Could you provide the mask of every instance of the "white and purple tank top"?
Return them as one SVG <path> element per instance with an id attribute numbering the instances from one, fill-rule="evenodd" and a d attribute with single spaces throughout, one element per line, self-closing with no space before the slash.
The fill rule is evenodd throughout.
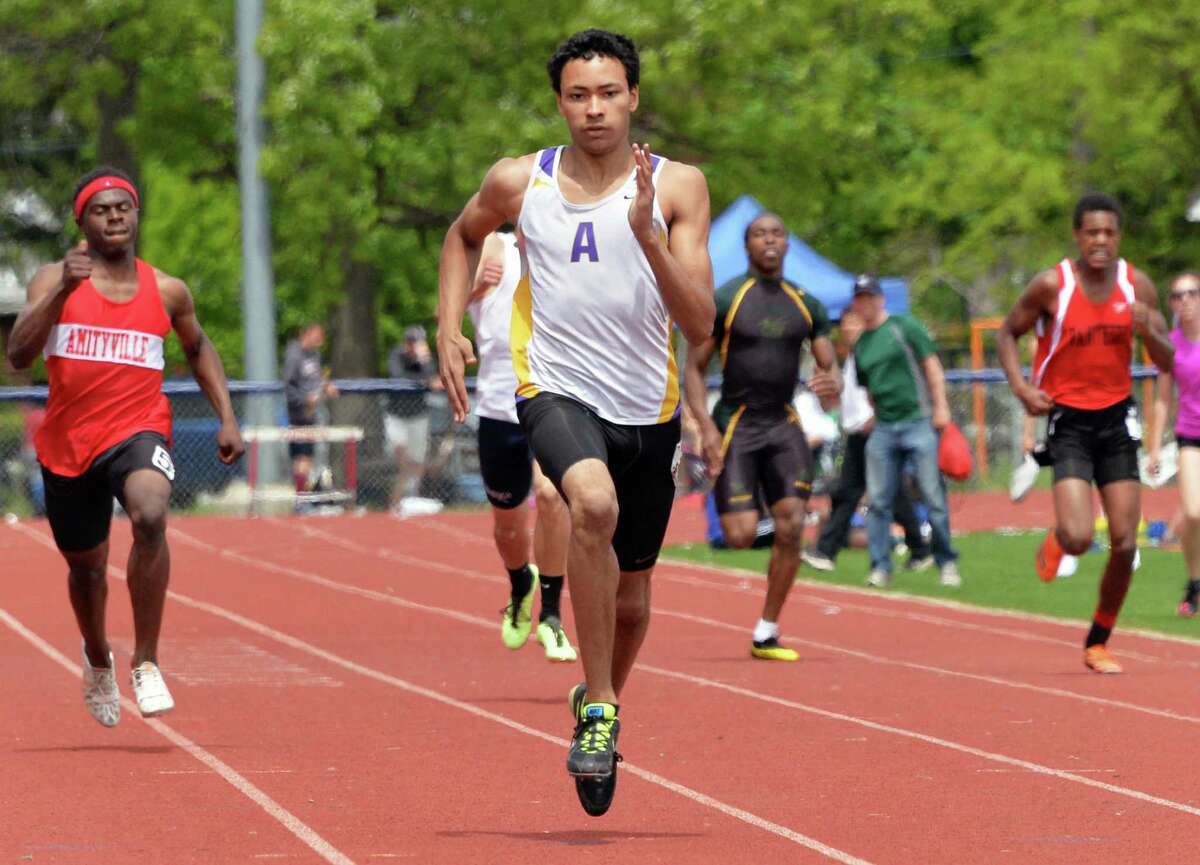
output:
<path id="1" fill-rule="evenodd" d="M 634 171 L 622 186 L 601 200 L 578 205 L 567 200 L 558 187 L 563 146 L 539 151 L 516 225 L 523 238 L 525 269 L 515 292 L 510 334 L 518 401 L 545 391 L 573 398 L 592 408 L 603 419 L 621 425 L 653 425 L 671 420 L 679 410 L 679 382 L 671 338 L 672 324 L 652 270 L 628 223 L 628 211 L 637 188 Z M 653 218 L 662 238 L 667 238 L 667 226 L 656 196 Z M 654 177 L 657 182 L 666 160 L 654 157 Z"/>

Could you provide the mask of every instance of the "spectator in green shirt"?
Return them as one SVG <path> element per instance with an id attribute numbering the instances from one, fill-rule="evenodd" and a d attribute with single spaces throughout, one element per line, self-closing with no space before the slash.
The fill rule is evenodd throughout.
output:
<path id="1" fill-rule="evenodd" d="M 951 587 L 961 586 L 956 551 L 952 548 L 945 489 L 938 465 L 939 432 L 950 422 L 943 370 L 931 338 L 921 325 L 907 315 L 888 315 L 879 281 L 870 274 L 861 274 L 855 282 L 852 306 L 865 328 L 853 351 L 859 384 L 867 389 L 877 419 L 866 445 L 867 488 L 870 501 L 868 516 L 868 544 L 872 566 L 867 584 L 881 588 L 890 585 L 893 570 L 890 528 L 893 518 L 892 507 L 904 467 L 909 466 L 928 509 L 932 532 L 931 549 L 940 571 L 941 585 Z"/>

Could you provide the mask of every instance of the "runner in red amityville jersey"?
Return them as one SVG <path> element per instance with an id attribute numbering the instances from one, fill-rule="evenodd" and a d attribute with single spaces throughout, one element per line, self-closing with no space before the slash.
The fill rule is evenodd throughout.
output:
<path id="1" fill-rule="evenodd" d="M 27 303 L 17 319 L 8 344 L 8 358 L 15 368 L 26 368 L 43 352 L 50 384 L 46 416 L 34 442 L 45 482 L 46 510 L 56 543 L 69 565 L 68 591 L 82 637 L 83 695 L 88 712 L 103 726 L 114 726 L 120 719 L 120 701 L 113 656 L 105 629 L 109 535 L 115 496 L 131 519 L 133 542 L 127 566 L 135 633 L 130 680 L 142 716 L 162 715 L 175 706 L 159 668 L 157 651 L 169 574 L 166 517 L 175 469 L 170 453 L 171 409 L 161 387 L 165 336 L 174 328 L 194 376 L 219 416 L 218 455 L 223 463 L 234 463 L 244 450 L 221 359 L 202 330 L 187 285 L 135 257 L 139 221 L 139 195 L 129 176 L 107 166 L 84 175 L 74 192 L 74 218 L 85 238 L 61 262 L 43 266 L 29 284 Z"/>
<path id="2" fill-rule="evenodd" d="M 1084 664 L 1098 673 L 1121 673 L 1121 667 L 1107 651 L 1107 643 L 1131 582 L 1140 516 L 1140 483 L 1137 456 L 1142 429 L 1132 394 L 1133 339 L 1139 335 L 1158 370 L 1171 372 L 1174 352 L 1152 281 L 1118 256 L 1123 213 L 1114 198 L 1094 192 L 1078 200 L 1073 217 L 1074 239 L 1080 254 L 1034 276 L 997 333 L 998 355 L 1013 391 L 1030 415 L 1048 415 L 1047 444 L 1053 467 L 1056 527 L 1048 533 L 1037 555 L 1036 569 L 1043 582 L 1053 581 L 1064 554 L 1080 555 L 1090 547 L 1094 530 L 1091 485 L 1095 481 L 1109 525 L 1110 551 L 1100 586 L 1099 601 L 1085 643 Z M 1030 382 L 1024 377 L 1017 349 L 1017 339 L 1036 326 L 1038 340 Z"/>

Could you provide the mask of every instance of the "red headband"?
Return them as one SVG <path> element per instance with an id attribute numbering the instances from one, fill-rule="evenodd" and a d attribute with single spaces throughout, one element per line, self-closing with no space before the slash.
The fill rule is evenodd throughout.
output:
<path id="1" fill-rule="evenodd" d="M 106 189 L 124 189 L 132 196 L 135 207 L 140 206 L 138 194 L 134 186 L 128 181 L 120 177 L 111 175 L 105 175 L 95 179 L 86 185 L 77 195 L 74 202 L 74 211 L 76 222 L 80 220 L 87 203 L 95 194 Z"/>

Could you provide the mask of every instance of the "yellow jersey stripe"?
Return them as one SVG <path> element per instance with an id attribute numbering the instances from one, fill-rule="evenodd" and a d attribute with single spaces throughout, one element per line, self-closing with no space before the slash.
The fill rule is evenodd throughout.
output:
<path id="1" fill-rule="evenodd" d="M 675 352 L 675 342 L 672 319 L 668 318 L 667 323 L 667 371 L 664 398 L 660 408 L 658 423 L 664 423 L 672 419 L 679 406 L 680 392 L 678 371 Z"/>
<path id="2" fill-rule="evenodd" d="M 812 316 L 802 299 L 803 291 L 795 288 L 786 282 L 782 282 L 782 286 L 784 291 L 796 304 L 806 319 L 810 327 L 812 326 Z"/>
<path id="3" fill-rule="evenodd" d="M 522 398 L 529 398 L 537 395 L 540 391 L 532 382 L 528 354 L 528 346 L 532 336 L 533 329 L 531 285 L 528 270 L 522 276 L 514 292 L 512 313 L 510 324 L 510 348 L 514 370 L 517 376 L 518 383 L 516 395 Z"/>
<path id="4" fill-rule="evenodd" d="M 746 405 L 742 404 L 733 414 L 726 429 L 722 442 L 721 449 L 722 457 L 726 454 L 737 424 L 746 409 Z"/>
<path id="5" fill-rule="evenodd" d="M 755 283 L 756 278 L 750 278 L 739 287 L 725 319 L 724 326 L 724 334 L 721 345 L 720 353 L 722 368 L 725 366 L 732 326 L 737 311 L 746 294 Z"/>

